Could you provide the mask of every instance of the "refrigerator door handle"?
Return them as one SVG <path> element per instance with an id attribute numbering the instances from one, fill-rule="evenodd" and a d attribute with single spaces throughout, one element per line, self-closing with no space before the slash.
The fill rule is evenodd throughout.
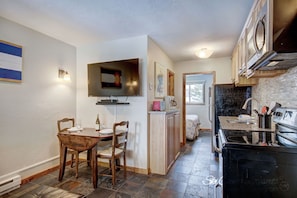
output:
<path id="1" fill-rule="evenodd" d="M 209 87 L 209 94 L 208 101 L 209 99 L 208 104 L 208 108 L 209 106 L 208 113 L 208 118 L 211 123 L 212 123 L 213 119 L 212 121 L 212 89 L 213 88 Z"/>
<path id="2" fill-rule="evenodd" d="M 212 123 L 212 119 L 211 116 L 212 118 L 211 113 L 212 105 L 209 105 L 208 116 L 209 121 Z"/>

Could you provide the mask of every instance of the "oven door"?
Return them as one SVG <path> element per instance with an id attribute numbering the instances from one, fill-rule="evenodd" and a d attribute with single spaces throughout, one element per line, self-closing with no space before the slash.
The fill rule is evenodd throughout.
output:
<path id="1" fill-rule="evenodd" d="M 214 198 L 222 198 L 223 196 L 223 163 L 222 152 L 223 146 L 226 142 L 225 138 L 221 129 L 219 129 L 217 136 L 218 143 L 218 147 L 215 147 L 215 149 L 219 156 L 219 165 L 218 182 L 215 186 L 214 191 Z"/>
<path id="2" fill-rule="evenodd" d="M 278 143 L 286 147 L 292 147 L 297 148 L 297 131 L 296 129 L 292 129 L 288 127 L 278 124 L 277 127 L 277 139 Z"/>

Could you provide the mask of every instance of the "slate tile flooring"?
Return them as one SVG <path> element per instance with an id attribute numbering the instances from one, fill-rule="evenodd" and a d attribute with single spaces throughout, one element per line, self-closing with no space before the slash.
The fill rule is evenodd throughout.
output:
<path id="1" fill-rule="evenodd" d="M 211 133 L 208 131 L 201 131 L 197 140 L 191 141 L 187 141 L 187 144 L 183 147 L 180 155 L 178 159 L 174 164 L 167 175 L 163 176 L 154 174 L 148 175 L 138 174 L 129 172 L 125 181 L 121 172 L 119 174 L 116 186 L 112 187 L 110 178 L 106 177 L 99 177 L 98 185 L 98 189 L 93 189 L 92 184 L 90 167 L 87 167 L 86 163 L 81 163 L 79 169 L 79 176 L 76 180 L 74 170 L 67 166 L 65 175 L 61 183 L 58 180 L 58 170 L 34 180 L 24 185 L 20 188 L 1 197 L 5 198 L 10 197 L 21 197 L 25 198 L 38 197 L 71 197 L 106 198 L 120 197 L 123 198 L 144 198 L 167 197 L 180 198 L 201 197 L 205 198 L 214 197 L 214 185 L 207 183 L 210 176 L 218 177 L 218 171 L 219 165 L 218 160 L 211 151 Z M 52 195 L 43 193 L 51 191 Z M 100 167 L 98 171 L 103 171 L 103 168 Z M 50 190 L 44 190 L 48 187 Z"/>

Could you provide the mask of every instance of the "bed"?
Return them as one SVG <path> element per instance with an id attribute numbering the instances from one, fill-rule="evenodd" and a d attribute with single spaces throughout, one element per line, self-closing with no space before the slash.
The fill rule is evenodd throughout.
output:
<path id="1" fill-rule="evenodd" d="M 197 138 L 199 136 L 200 122 L 198 115 L 192 114 L 187 114 L 186 117 L 186 138 L 189 140 L 193 140 Z"/>

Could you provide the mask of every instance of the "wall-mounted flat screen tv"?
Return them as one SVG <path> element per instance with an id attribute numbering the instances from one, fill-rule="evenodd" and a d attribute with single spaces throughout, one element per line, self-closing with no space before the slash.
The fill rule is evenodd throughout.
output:
<path id="1" fill-rule="evenodd" d="M 103 62 L 88 64 L 88 96 L 100 97 L 103 96 L 141 96 L 141 92 L 139 68 L 139 59 L 130 59 L 126 60 L 122 60 L 106 62 Z"/>

